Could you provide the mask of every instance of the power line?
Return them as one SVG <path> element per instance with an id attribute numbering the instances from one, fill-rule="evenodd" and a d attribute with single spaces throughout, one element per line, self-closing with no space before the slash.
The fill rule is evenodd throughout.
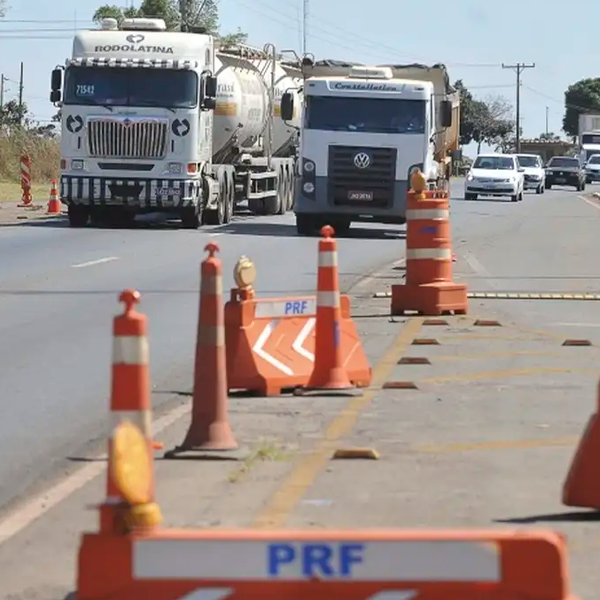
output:
<path id="1" fill-rule="evenodd" d="M 520 96 L 521 74 L 524 69 L 531 68 L 535 68 L 535 63 L 528 64 L 524 63 L 518 63 L 511 65 L 506 65 L 502 62 L 502 69 L 511 69 L 515 71 L 516 75 L 516 147 L 516 153 L 520 152 Z"/>

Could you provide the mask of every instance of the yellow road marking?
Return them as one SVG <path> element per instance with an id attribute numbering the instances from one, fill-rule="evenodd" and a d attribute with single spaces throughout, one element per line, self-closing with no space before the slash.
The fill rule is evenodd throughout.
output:
<path id="1" fill-rule="evenodd" d="M 545 373 L 586 373 L 597 374 L 597 371 L 579 369 L 563 368 L 531 368 L 527 369 L 504 370 L 490 371 L 483 371 L 475 373 L 432 377 L 419 380 L 419 382 L 426 383 L 442 383 L 456 381 L 472 381 L 486 379 L 498 379 L 516 376 L 526 376 Z"/>
<path id="2" fill-rule="evenodd" d="M 497 340 L 520 341 L 526 342 L 528 341 L 533 342 L 538 341 L 530 338 L 504 335 L 465 333 L 464 334 L 440 335 L 440 339 L 447 340 L 467 340 L 471 339 L 490 340 Z"/>
<path id="3" fill-rule="evenodd" d="M 467 359 L 480 359 L 495 358 L 519 356 L 554 356 L 556 357 L 561 356 L 557 353 L 548 353 L 533 351 L 514 351 L 510 352 L 481 353 L 471 354 L 462 354 L 442 356 L 436 356 L 434 361 L 447 361 Z"/>
<path id="4" fill-rule="evenodd" d="M 434 445 L 426 446 L 413 446 L 413 451 L 428 453 L 448 453 L 478 450 L 526 449 L 531 448 L 558 446 L 571 446 L 577 443 L 580 438 L 572 437 L 567 438 L 547 439 L 515 440 L 480 442 Z"/>
<path id="5" fill-rule="evenodd" d="M 253 522 L 252 526 L 256 528 L 279 528 L 284 526 L 287 519 L 321 471 L 325 468 L 335 447 L 335 443 L 352 430 L 360 414 L 373 400 L 396 365 L 399 358 L 406 351 L 412 340 L 419 332 L 423 324 L 424 318 L 410 318 L 381 360 L 373 369 L 373 380 L 371 388 L 365 391 L 363 396 L 354 398 L 348 402 L 343 410 L 333 420 L 326 431 L 323 439 L 310 454 L 300 461 Z"/>

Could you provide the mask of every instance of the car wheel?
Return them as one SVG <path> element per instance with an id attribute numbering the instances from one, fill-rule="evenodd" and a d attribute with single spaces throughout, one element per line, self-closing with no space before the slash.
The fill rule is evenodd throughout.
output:
<path id="1" fill-rule="evenodd" d="M 513 202 L 517 202 L 519 200 L 519 196 L 517 195 L 512 195 L 511 197 L 511 201 Z"/>
<path id="2" fill-rule="evenodd" d="M 543 194 L 544 192 L 544 188 L 543 184 L 540 184 L 536 189 L 536 194 Z"/>
<path id="3" fill-rule="evenodd" d="M 545 185 L 545 189 L 547 190 L 551 190 L 552 188 L 552 184 L 546 183 Z"/>

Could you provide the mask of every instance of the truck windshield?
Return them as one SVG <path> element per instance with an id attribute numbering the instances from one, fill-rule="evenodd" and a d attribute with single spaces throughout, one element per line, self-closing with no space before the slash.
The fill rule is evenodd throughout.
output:
<path id="1" fill-rule="evenodd" d="M 66 70 L 64 105 L 94 105 L 181 108 L 194 108 L 198 100 L 198 78 L 195 72 L 187 70 L 148 68 L 79 67 L 71 67 Z"/>
<path id="2" fill-rule="evenodd" d="M 412 134 L 423 134 L 425 130 L 425 118 L 426 104 L 424 100 L 361 98 L 310 96 L 307 100 L 307 107 L 305 119 L 306 129 L 319 130 L 397 134 L 401 133 Z"/>
<path id="3" fill-rule="evenodd" d="M 600 134 L 583 134 L 581 137 L 581 144 L 584 145 L 600 145 Z"/>

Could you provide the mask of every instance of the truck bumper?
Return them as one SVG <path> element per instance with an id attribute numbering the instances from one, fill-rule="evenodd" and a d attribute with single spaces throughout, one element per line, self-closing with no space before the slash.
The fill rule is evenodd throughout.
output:
<path id="1" fill-rule="evenodd" d="M 314 181 L 315 189 L 313 194 L 306 194 L 302 188 L 303 183 L 302 178 L 297 176 L 295 190 L 295 213 L 300 214 L 333 215 L 349 217 L 353 221 L 366 221 L 382 223 L 404 223 L 406 218 L 406 212 L 408 181 L 404 180 L 398 180 L 394 182 L 392 190 L 386 202 L 363 200 L 357 201 L 343 200 L 343 204 L 335 201 L 329 189 L 329 181 L 327 177 L 316 177 Z M 358 186 L 356 191 L 365 191 Z"/>
<path id="2" fill-rule="evenodd" d="M 170 179 L 110 178 L 61 175 L 61 201 L 67 205 L 71 204 L 89 206 L 123 206 L 135 208 L 146 212 L 179 209 L 196 205 L 201 201 L 202 189 L 201 181 L 197 179 Z"/>

